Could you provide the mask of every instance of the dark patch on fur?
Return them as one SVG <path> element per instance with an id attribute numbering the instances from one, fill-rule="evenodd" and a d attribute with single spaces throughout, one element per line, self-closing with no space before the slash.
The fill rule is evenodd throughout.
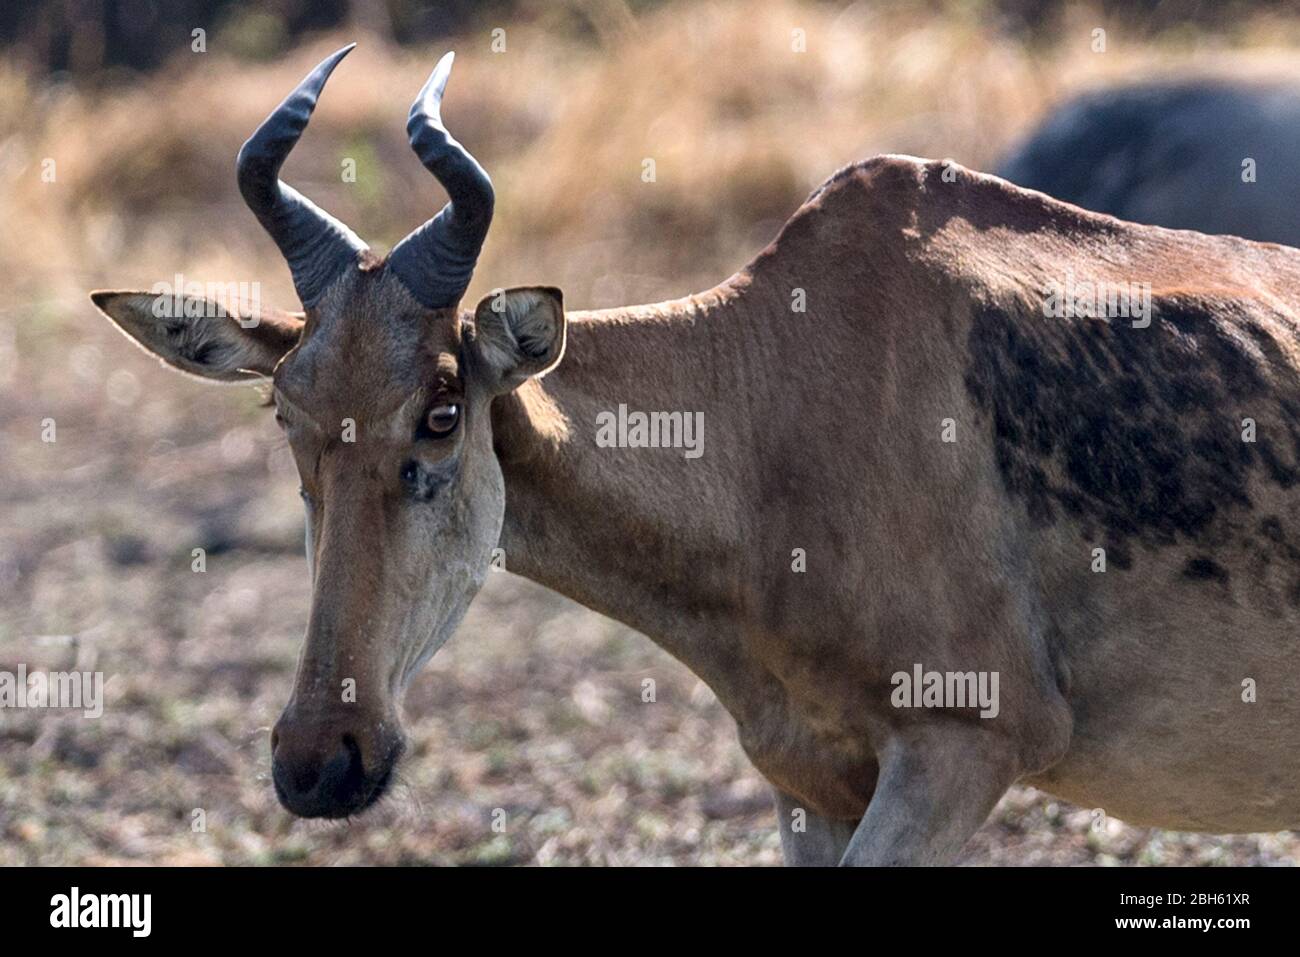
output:
<path id="1" fill-rule="evenodd" d="M 431 465 L 412 459 L 403 466 L 401 474 L 402 481 L 413 498 L 422 502 L 429 502 L 449 483 L 454 473 L 455 464 L 454 460 Z"/>
<path id="2" fill-rule="evenodd" d="M 1106 553 L 1110 566 L 1123 570 L 1129 570 L 1132 566 L 1132 556 L 1130 551 L 1121 544 L 1111 544 L 1106 547 Z"/>
<path id="3" fill-rule="evenodd" d="M 1267 516 L 1261 519 L 1258 526 L 1261 536 L 1271 544 L 1272 550 L 1282 555 L 1292 562 L 1300 564 L 1300 550 L 1288 541 L 1284 527 L 1277 516 Z"/>
<path id="4" fill-rule="evenodd" d="M 1103 543 L 1115 567 L 1128 568 L 1127 543 L 1163 548 L 1183 539 L 1211 547 L 1223 543 L 1223 517 L 1252 505 L 1248 480 L 1256 473 L 1286 489 L 1300 481 L 1295 463 L 1300 437 L 1300 407 L 1279 393 L 1274 380 L 1285 375 L 1290 395 L 1300 396 L 1300 387 L 1270 335 L 1237 312 L 1178 299 L 1156 299 L 1148 328 L 1133 328 L 1129 319 L 1049 318 L 1030 305 L 1019 305 L 1015 314 L 992 304 L 977 305 L 968 341 L 967 392 L 988 419 L 997 464 L 1007 491 L 1024 503 L 1030 520 L 1041 527 L 1067 516 Z M 1249 416 L 1260 422 L 1255 443 L 1242 442 L 1241 420 Z M 1275 517 L 1261 535 L 1285 534 Z M 1290 437 L 1292 448 L 1284 451 L 1274 439 L 1279 432 Z M 1282 427 L 1265 428 L 1261 417 Z"/>
<path id="5" fill-rule="evenodd" d="M 1251 545 L 1251 553 L 1260 577 L 1266 575 L 1276 560 L 1279 564 L 1289 565 L 1294 569 L 1300 569 L 1300 548 L 1291 542 L 1281 521 L 1276 515 L 1270 515 L 1261 519 L 1258 524 L 1259 537 Z M 1300 575 L 1296 575 L 1287 589 L 1286 597 L 1289 604 L 1293 607 L 1300 608 Z"/>
<path id="6" fill-rule="evenodd" d="M 1229 584 L 1229 572 L 1212 559 L 1205 556 L 1199 556 L 1189 560 L 1184 567 L 1182 575 L 1186 579 L 1192 581 L 1214 581 L 1224 585 Z"/>

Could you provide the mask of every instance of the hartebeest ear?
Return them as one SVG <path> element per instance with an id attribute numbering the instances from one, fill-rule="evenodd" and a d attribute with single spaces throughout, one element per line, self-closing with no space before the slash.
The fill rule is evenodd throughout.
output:
<path id="1" fill-rule="evenodd" d="M 485 371 L 493 380 L 489 386 L 498 392 L 509 392 L 529 378 L 544 374 L 560 362 L 565 347 L 566 325 L 561 290 L 551 287 L 517 287 L 497 291 L 483 298 L 475 310 L 475 333 L 472 346 Z"/>
<path id="2" fill-rule="evenodd" d="M 255 319 L 233 315 L 217 302 L 202 298 L 135 291 L 97 291 L 90 294 L 95 305 L 140 346 L 178 370 L 210 380 L 230 382 L 245 381 L 254 376 L 269 376 L 283 355 L 297 343 L 303 324 L 302 316 L 263 308 Z"/>

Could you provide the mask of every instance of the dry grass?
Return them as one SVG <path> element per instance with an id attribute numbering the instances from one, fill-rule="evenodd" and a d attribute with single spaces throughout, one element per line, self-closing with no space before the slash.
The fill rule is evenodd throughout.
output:
<path id="1" fill-rule="evenodd" d="M 180 271 L 193 280 L 262 281 L 267 300 L 293 304 L 287 273 L 236 195 L 232 160 L 243 137 L 320 56 L 350 37 L 329 37 L 272 66 L 240 66 L 217 53 L 179 58 L 159 76 L 97 93 L 44 88 L 0 64 L 0 276 L 0 667 L 91 665 L 110 674 L 108 710 L 99 721 L 0 712 L 0 863 L 775 863 L 779 856 L 766 790 L 737 747 L 730 721 L 700 683 L 641 636 L 509 575 L 494 575 L 457 638 L 416 682 L 407 704 L 413 749 L 397 796 L 374 814 L 340 827 L 296 823 L 276 806 L 269 784 L 267 730 L 285 700 L 308 601 L 292 465 L 253 390 L 207 388 L 164 372 L 97 319 L 84 295 L 93 286 L 149 286 Z M 745 263 L 816 184 L 844 163 L 882 151 L 949 157 L 985 168 L 1061 96 L 1090 85 L 1187 68 L 1274 70 L 1300 32 L 1295 21 L 1247 21 L 1228 39 L 1178 35 L 1154 44 L 1134 29 L 1078 13 L 1047 46 L 1028 49 L 986 27 L 976 6 L 958 5 L 944 18 L 766 1 L 671 7 L 638 20 L 611 15 L 594 46 L 508 23 L 508 52 L 489 53 L 486 32 L 446 44 L 460 52 L 447 103 L 448 123 L 494 174 L 499 212 L 471 297 L 498 285 L 538 281 L 562 286 L 575 309 L 666 297 L 707 287 Z M 366 39 L 339 71 L 286 175 L 380 247 L 390 245 L 442 201 L 402 139 L 405 110 L 441 50 L 401 52 Z M 1088 814 L 1019 789 L 1008 797 L 966 852 L 969 863 L 1189 863 L 1300 862 L 1300 846 L 1290 835 L 1211 840 L 1111 825 L 1093 832 Z M 1111 53 L 1090 52 L 1091 28 L 1106 25 Z M 209 549 L 207 574 L 190 572 L 190 548 Z M 641 678 L 657 678 L 658 703 L 640 703 Z M 40 442 L 41 420 L 56 419 L 58 442 Z M 494 808 L 509 813 L 504 836 L 489 828 Z M 341 182 L 341 162 L 356 159 L 358 182 Z M 193 808 L 207 811 L 207 832 L 191 831 Z M 806 30 L 807 53 L 791 51 L 793 29 Z M 656 160 L 656 182 L 641 181 L 643 159 Z M 41 182 L 42 160 L 55 160 L 56 181 Z"/>

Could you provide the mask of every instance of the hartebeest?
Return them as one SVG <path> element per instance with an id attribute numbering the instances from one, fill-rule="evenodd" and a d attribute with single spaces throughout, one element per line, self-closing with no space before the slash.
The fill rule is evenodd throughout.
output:
<path id="1" fill-rule="evenodd" d="M 1300 246 L 1300 173 L 1295 158 L 1300 152 L 1300 85 L 1293 81 L 1231 81 L 1209 78 L 1146 83 L 1081 94 L 1052 113 L 999 167 L 998 176 L 1083 207 L 1137 222 Z"/>
<path id="2" fill-rule="evenodd" d="M 1122 223 L 948 164 L 887 155 L 842 170 L 817 190 L 751 264 L 712 290 L 664 303 L 567 315 L 556 288 L 516 288 L 484 299 L 471 314 L 457 309 L 493 212 L 490 180 L 439 120 L 450 55 L 441 62 L 410 113 L 411 143 L 452 201 L 383 260 L 277 178 L 342 50 L 323 62 L 247 142 L 239 157 L 240 190 L 288 260 L 306 316 L 267 312 L 248 330 L 230 317 L 158 317 L 151 293 L 95 292 L 94 302 L 144 347 L 179 369 L 219 381 L 266 375 L 301 476 L 314 598 L 292 697 L 272 734 L 274 783 L 283 805 L 300 816 L 351 815 L 379 798 L 402 748 L 397 703 L 411 677 L 454 631 L 501 542 L 511 568 L 649 635 L 706 680 L 736 720 L 745 751 L 773 786 L 789 862 L 901 863 L 950 861 L 1012 782 L 1023 781 L 1137 823 L 1232 833 L 1300 825 L 1300 663 L 1300 465 L 1300 251 Z M 599 423 L 618 408 L 704 414 L 704 454 L 597 441 Z M 1072 275 L 1074 297 L 1113 306 L 1100 288 L 1146 288 L 1148 306 L 1123 319 L 1057 306 Z M 339 694 L 346 680 L 356 681 L 355 704 Z"/>

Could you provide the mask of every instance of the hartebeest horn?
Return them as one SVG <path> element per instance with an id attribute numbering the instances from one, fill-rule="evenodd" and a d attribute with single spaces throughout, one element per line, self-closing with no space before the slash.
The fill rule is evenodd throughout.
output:
<path id="1" fill-rule="evenodd" d="M 278 179 L 281 167 L 307 125 L 320 92 L 336 65 L 356 44 L 349 44 L 322 61 L 262 124 L 241 148 L 237 161 L 239 187 L 245 201 L 277 245 L 287 261 L 302 305 L 312 307 L 327 287 L 347 269 L 367 246 L 348 228 Z"/>
<path id="2" fill-rule="evenodd" d="M 410 143 L 420 160 L 446 190 L 450 200 L 439 213 L 400 242 L 391 252 L 388 265 L 416 299 L 429 309 L 456 305 L 467 287 L 492 218 L 494 194 L 489 177 L 476 160 L 445 130 L 440 115 L 440 106 L 455 54 L 450 52 L 441 59 L 410 110 L 407 127 Z"/>

